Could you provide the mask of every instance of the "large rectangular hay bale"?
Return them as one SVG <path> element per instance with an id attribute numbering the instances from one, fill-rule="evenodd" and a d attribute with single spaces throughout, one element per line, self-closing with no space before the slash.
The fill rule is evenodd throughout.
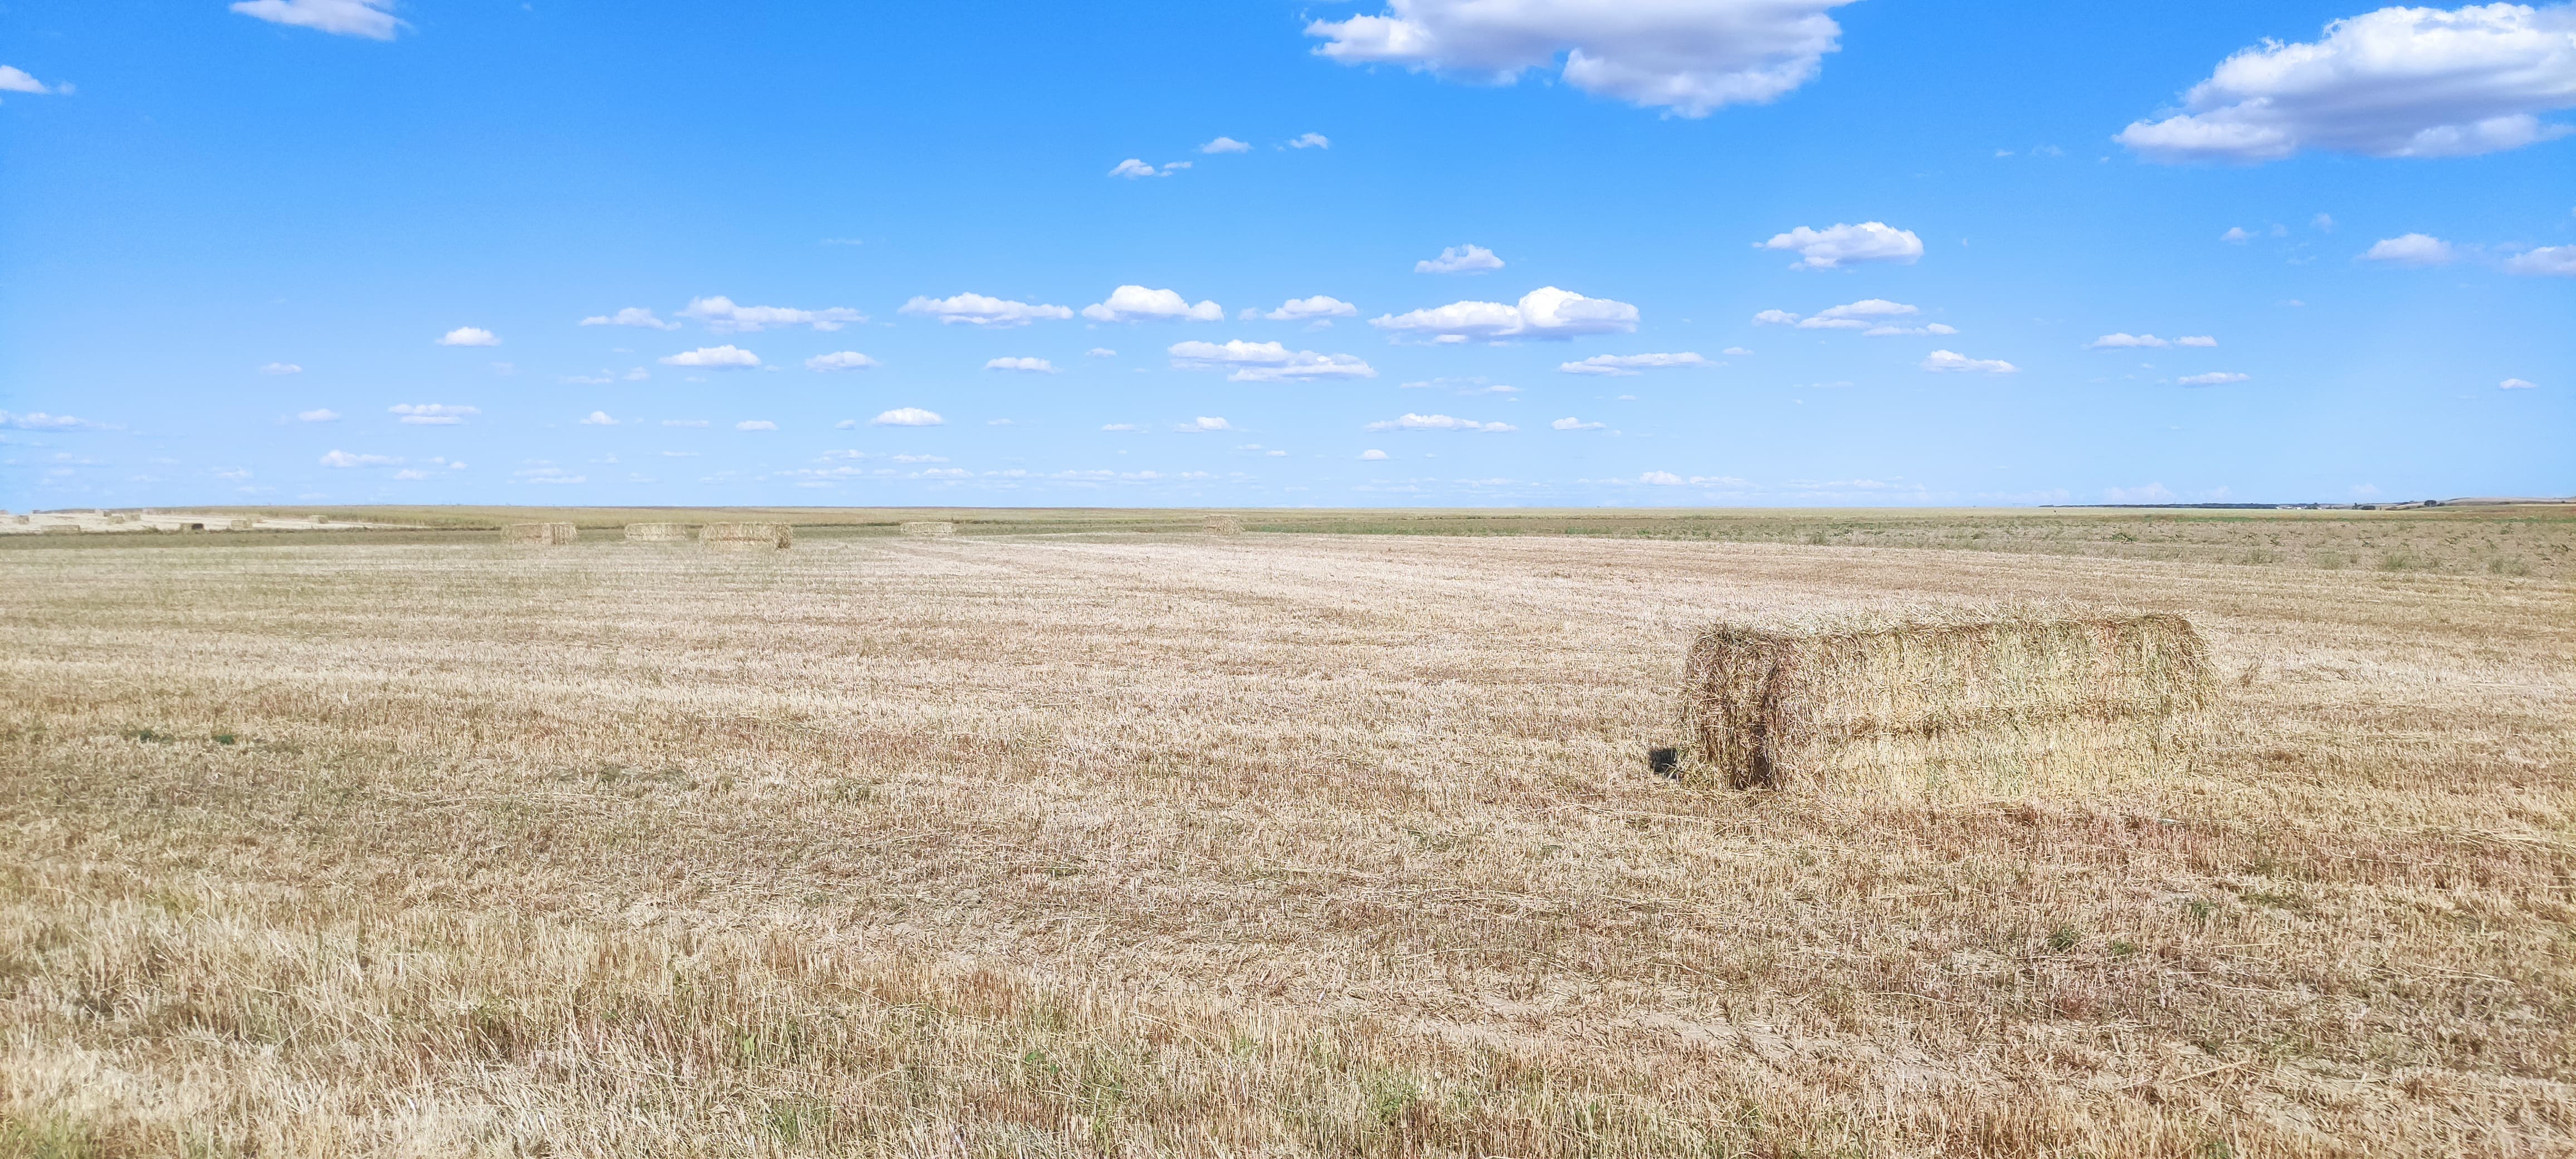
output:
<path id="1" fill-rule="evenodd" d="M 905 521 L 899 524 L 899 533 L 905 536 L 924 537 L 940 537 L 953 536 L 956 532 L 956 526 L 953 522 L 941 521 Z"/>
<path id="2" fill-rule="evenodd" d="M 693 529 L 689 524 L 661 522 L 657 523 L 631 523 L 624 526 L 624 538 L 631 542 L 685 542 L 693 536 Z"/>
<path id="3" fill-rule="evenodd" d="M 785 523 L 763 522 L 726 522 L 705 524 L 699 531 L 699 539 L 707 548 L 721 550 L 783 550 L 793 546 L 792 526 Z"/>
<path id="4" fill-rule="evenodd" d="M 505 525 L 501 532 L 505 543 L 516 545 L 541 546 L 559 546 L 571 544 L 577 540 L 577 529 L 570 522 L 542 522 Z"/>
<path id="5" fill-rule="evenodd" d="M 1850 786 L 1936 794 L 2104 784 L 2132 774 L 2175 771 L 2197 755 L 2214 686 L 2207 645 L 2181 615 L 2026 608 L 1923 611 L 1786 623 L 1720 622 L 1703 631 L 1688 653 L 1683 690 L 1685 735 L 1702 776 L 1737 786 Z"/>
<path id="6" fill-rule="evenodd" d="M 1224 536 L 1240 535 L 1244 531 L 1241 519 L 1237 516 L 1229 514 L 1208 514 L 1204 520 L 1204 532 L 1209 535 Z"/>

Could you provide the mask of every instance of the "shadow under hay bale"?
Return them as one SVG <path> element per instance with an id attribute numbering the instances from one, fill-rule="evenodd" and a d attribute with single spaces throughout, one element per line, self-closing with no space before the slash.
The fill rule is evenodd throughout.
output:
<path id="1" fill-rule="evenodd" d="M 510 524 L 501 529 L 504 542 L 513 545 L 538 546 L 563 546 L 576 542 L 578 537 L 575 525 L 566 522 Z"/>
<path id="2" fill-rule="evenodd" d="M 956 526 L 953 522 L 939 521 L 906 521 L 899 524 L 900 535 L 912 537 L 946 537 L 956 535 Z"/>
<path id="3" fill-rule="evenodd" d="M 2011 608 L 1917 612 L 1788 624 L 1718 623 L 1703 632 L 1689 651 L 1684 682 L 1684 724 L 1694 780 L 1722 780 L 1730 786 L 1862 788 L 1913 794 L 2006 793 L 2096 785 L 2184 769 L 2199 754 L 2215 683 L 2206 643 L 2182 616 Z"/>
<path id="4" fill-rule="evenodd" d="M 682 523 L 631 523 L 624 526 L 624 539 L 630 542 L 652 542 L 656 543 L 685 542 L 692 537 L 693 529 L 690 525 Z"/>
<path id="5" fill-rule="evenodd" d="M 759 551 L 783 550 L 793 547 L 793 527 L 785 523 L 759 522 L 708 523 L 699 530 L 698 538 L 703 545 L 714 550 Z"/>
<path id="6" fill-rule="evenodd" d="M 1205 517 L 1204 530 L 1206 534 L 1220 536 L 1231 536 L 1243 534 L 1244 529 L 1240 518 L 1234 515 L 1210 514 Z"/>

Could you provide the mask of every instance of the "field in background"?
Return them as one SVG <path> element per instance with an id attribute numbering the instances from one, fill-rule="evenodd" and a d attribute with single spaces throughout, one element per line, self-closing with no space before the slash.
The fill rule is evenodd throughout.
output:
<path id="1" fill-rule="evenodd" d="M 1792 510 L 1788 509 L 1260 509 L 1236 511 L 1249 531 L 1318 534 L 1475 536 L 1528 535 L 1956 550 L 2338 570 L 2347 569 L 2576 579 L 2576 503 L 2397 510 L 1979 509 Z M 369 542 L 467 542 L 508 522 L 568 520 L 592 538 L 611 537 L 631 522 L 779 521 L 793 523 L 802 537 L 893 535 L 906 520 L 952 521 L 961 535 L 1163 534 L 1197 532 L 1204 516 L 1200 510 L 1035 508 L 511 508 L 373 506 L 342 508 L 208 508 L 205 513 L 260 518 L 263 527 L 286 529 L 317 519 L 345 529 L 398 523 L 412 530 L 363 532 Z M 27 545 L 22 537 L 0 535 L 0 549 Z"/>
<path id="2" fill-rule="evenodd" d="M 168 1154 L 950 1155 L 2561 1154 L 2576 1141 L 2576 512 L 1248 512 L 1242 539 L 1139 533 L 1198 513 L 917 511 L 725 513 L 798 522 L 796 549 L 757 557 L 621 542 L 592 528 L 695 513 L 572 513 L 587 538 L 568 549 L 510 549 L 469 531 L 21 537 L 0 544 L 0 1156 Z M 2207 766 L 2078 798 L 1944 799 L 1686 789 L 1648 774 L 1644 748 L 1672 740 L 1683 646 L 1716 616 L 1889 601 L 2048 597 L 2186 612 L 2207 632 L 2227 689 Z M 956 540 L 895 539 L 895 518 L 957 520 Z"/>

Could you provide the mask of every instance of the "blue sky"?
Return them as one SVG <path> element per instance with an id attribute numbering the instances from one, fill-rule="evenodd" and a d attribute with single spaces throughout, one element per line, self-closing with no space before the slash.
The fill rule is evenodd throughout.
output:
<path id="1" fill-rule="evenodd" d="M 2375 10 L 2347 4 L 1936 5 L 1914 0 L 1460 0 L 902 6 L 324 0 L 9 0 L 0 7 L 0 506 L 375 502 L 1266 505 L 1917 504 L 2333 500 L 2576 492 L 2576 18 L 2568 7 Z"/>

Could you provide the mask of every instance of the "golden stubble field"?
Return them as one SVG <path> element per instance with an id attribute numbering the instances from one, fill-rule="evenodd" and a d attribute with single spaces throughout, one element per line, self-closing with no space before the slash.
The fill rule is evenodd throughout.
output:
<path id="1" fill-rule="evenodd" d="M 1544 538 L 1114 536 L 815 540 L 768 558 L 590 540 L 568 549 L 279 540 L 0 552 L 0 1155 L 887 1155 L 2570 1154 L 2576 1143 L 2576 586 L 2563 580 L 1795 545 Z M 2212 640 L 2227 690 L 2214 755 L 2196 773 L 2071 796 L 1942 800 L 1681 787 L 1648 774 L 1643 749 L 1673 737 L 1682 650 L 1695 628 L 1729 611 L 2051 596 L 2189 613 Z"/>

